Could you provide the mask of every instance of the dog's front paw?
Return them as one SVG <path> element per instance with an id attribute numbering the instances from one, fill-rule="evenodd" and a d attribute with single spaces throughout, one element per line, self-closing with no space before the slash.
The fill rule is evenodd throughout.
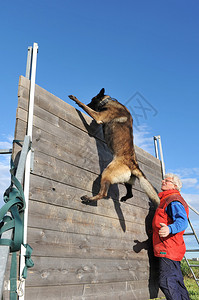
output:
<path id="1" fill-rule="evenodd" d="M 67 96 L 72 100 L 76 102 L 77 101 L 79 100 L 74 96 L 72 95 Z"/>

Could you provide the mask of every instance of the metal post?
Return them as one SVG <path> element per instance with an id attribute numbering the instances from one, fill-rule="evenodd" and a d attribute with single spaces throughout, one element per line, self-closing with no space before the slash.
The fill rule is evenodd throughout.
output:
<path id="1" fill-rule="evenodd" d="M 33 49 L 32 46 L 30 47 L 28 47 L 27 61 L 26 68 L 26 79 L 27 77 L 30 81 L 31 70 L 32 56 Z"/>
<path id="2" fill-rule="evenodd" d="M 159 134 L 158 136 L 154 136 L 155 149 L 156 153 L 156 156 L 159 160 L 159 156 L 157 142 L 158 140 L 160 154 L 160 158 L 162 169 L 162 175 L 164 179 L 165 173 L 165 166 L 163 157 L 163 153 L 162 149 L 161 138 Z"/>
<path id="3" fill-rule="evenodd" d="M 161 138 L 162 137 L 158 136 L 159 144 L 160 155 L 162 166 L 162 170 L 163 178 L 165 175 L 165 166 L 164 161 L 162 147 Z"/>
<path id="4" fill-rule="evenodd" d="M 154 137 L 154 141 L 155 151 L 156 158 L 159 159 L 158 147 L 157 143 L 157 139 L 158 138 Z"/>
<path id="5" fill-rule="evenodd" d="M 31 65 L 31 71 L 30 92 L 29 102 L 28 121 L 28 125 L 27 134 L 30 138 L 31 143 L 32 141 L 32 132 L 33 122 L 34 102 L 35 88 L 36 68 L 37 56 L 38 48 L 38 44 L 34 42 L 33 47 Z M 24 244 L 27 244 L 27 237 L 28 217 L 29 195 L 30 174 L 31 164 L 31 151 L 29 151 L 27 156 L 25 172 L 24 185 L 24 194 L 26 203 L 26 207 L 24 213 Z M 20 299 L 24 299 L 24 295 L 25 283 L 22 277 L 22 273 L 25 265 L 25 260 L 26 248 L 23 246 L 21 246 L 20 267 L 20 280 L 22 280 L 21 284 L 22 284 L 23 295 L 20 296 Z"/>
<path id="6" fill-rule="evenodd" d="M 32 132 L 33 120 L 34 102 L 35 87 L 36 69 L 37 58 L 38 48 L 38 44 L 36 43 L 34 43 L 33 46 L 32 63 L 31 70 L 31 74 L 30 91 L 29 107 L 28 118 L 28 128 L 27 135 L 29 135 L 32 141 Z"/>

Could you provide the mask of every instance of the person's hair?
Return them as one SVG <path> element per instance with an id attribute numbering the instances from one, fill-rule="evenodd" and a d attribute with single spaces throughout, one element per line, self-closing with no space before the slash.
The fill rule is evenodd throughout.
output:
<path id="1" fill-rule="evenodd" d="M 180 191 L 182 187 L 182 183 L 180 179 L 177 175 L 171 173 L 167 173 L 165 176 L 165 178 L 169 178 L 168 177 L 172 179 L 173 183 L 176 187 L 177 190 Z"/>

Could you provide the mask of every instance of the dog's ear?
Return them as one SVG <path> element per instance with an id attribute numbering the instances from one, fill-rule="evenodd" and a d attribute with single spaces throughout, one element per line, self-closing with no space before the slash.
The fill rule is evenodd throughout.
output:
<path id="1" fill-rule="evenodd" d="M 103 95 L 104 97 L 105 90 L 106 89 L 102 88 L 99 93 L 98 96 L 102 97 Z"/>

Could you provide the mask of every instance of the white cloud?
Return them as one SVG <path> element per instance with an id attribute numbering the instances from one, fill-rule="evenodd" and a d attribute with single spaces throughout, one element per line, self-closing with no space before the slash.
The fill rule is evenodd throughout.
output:
<path id="1" fill-rule="evenodd" d="M 9 142 L 0 142 L 0 149 L 11 149 L 11 146 Z"/>
<path id="2" fill-rule="evenodd" d="M 154 148 L 153 137 L 152 137 L 150 132 L 147 126 L 145 125 L 139 125 L 141 126 L 137 126 L 135 130 L 134 128 L 134 142 L 137 146 L 141 148 L 147 152 L 153 155 L 154 155 Z"/>
<path id="3" fill-rule="evenodd" d="M 199 189 L 199 168 L 179 168 L 174 170 L 170 169 L 168 173 L 170 172 L 175 174 L 179 176 L 183 184 L 183 189 L 189 189 L 195 192 Z M 189 191 L 188 192 L 189 194 Z"/>
<path id="4" fill-rule="evenodd" d="M 5 136 L 6 135 L 2 135 L 1 140 L 2 138 L 6 140 L 2 141 L 0 141 L 0 149 L 10 149 L 12 148 L 12 144 L 13 138 L 11 135 Z"/>
<path id="5" fill-rule="evenodd" d="M 195 167 L 193 168 L 181 168 L 177 169 L 174 171 L 173 172 L 173 173 L 178 174 L 181 178 L 192 177 L 199 177 L 199 168 Z"/>
<path id="6" fill-rule="evenodd" d="M 196 186 L 198 182 L 197 178 L 183 178 L 185 179 L 181 178 L 182 184 L 183 182 L 183 187 L 185 188 L 196 187 Z"/>

